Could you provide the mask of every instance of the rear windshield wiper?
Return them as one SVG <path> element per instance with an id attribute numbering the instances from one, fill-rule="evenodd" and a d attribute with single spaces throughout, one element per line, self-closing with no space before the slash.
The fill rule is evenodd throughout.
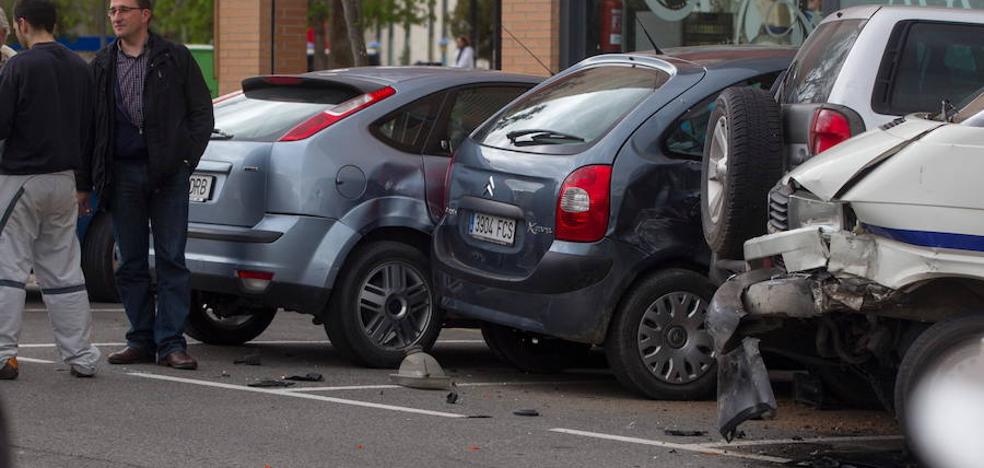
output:
<path id="1" fill-rule="evenodd" d="M 226 140 L 234 139 L 234 135 L 225 132 L 220 129 L 214 128 L 211 134 L 211 139 Z"/>
<path id="2" fill-rule="evenodd" d="M 540 145 L 557 144 L 578 143 L 585 142 L 584 138 L 551 130 L 535 129 L 527 129 L 509 132 L 506 136 L 515 146 L 523 146 Z M 529 137 L 529 140 L 517 141 L 520 137 Z"/>

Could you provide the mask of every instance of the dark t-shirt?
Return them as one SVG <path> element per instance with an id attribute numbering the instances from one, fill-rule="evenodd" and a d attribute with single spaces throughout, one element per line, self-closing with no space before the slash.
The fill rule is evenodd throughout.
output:
<path id="1" fill-rule="evenodd" d="M 41 43 L 9 59 L 0 76 L 0 140 L 6 139 L 6 147 L 0 159 L 0 174 L 18 175 L 51 173 L 77 169 L 82 155 L 86 150 L 91 137 L 89 129 L 93 105 L 93 84 L 88 66 L 80 57 L 62 45 L 55 43 Z"/>

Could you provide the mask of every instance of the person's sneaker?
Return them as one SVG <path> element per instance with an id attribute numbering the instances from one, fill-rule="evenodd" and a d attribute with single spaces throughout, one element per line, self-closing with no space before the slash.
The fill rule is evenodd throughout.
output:
<path id="1" fill-rule="evenodd" d="M 2 368 L 0 368 L 0 379 L 8 380 L 12 380 L 17 378 L 19 374 L 19 368 L 18 363 L 15 357 L 10 357 L 4 364 Z"/>
<path id="2" fill-rule="evenodd" d="M 70 365 L 70 374 L 75 377 L 80 378 L 90 378 L 95 376 L 96 372 L 95 368 L 91 368 L 75 365 Z"/>

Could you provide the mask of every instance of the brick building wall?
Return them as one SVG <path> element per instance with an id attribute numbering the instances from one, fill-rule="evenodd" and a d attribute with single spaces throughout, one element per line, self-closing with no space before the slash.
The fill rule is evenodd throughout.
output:
<path id="1" fill-rule="evenodd" d="M 216 73 L 221 94 L 238 90 L 243 79 L 254 75 L 274 73 L 301 73 L 306 71 L 307 0 L 225 0 L 217 0 L 214 5 L 215 13 L 215 47 Z M 271 17 L 275 14 L 275 25 L 271 26 Z M 275 65 L 271 59 L 272 50 L 274 59 Z"/>
<path id="2" fill-rule="evenodd" d="M 547 71 L 537 62 L 536 57 L 553 72 L 559 71 L 560 55 L 559 49 L 560 21 L 560 0 L 502 0 L 501 11 L 503 30 L 501 35 L 502 67 L 503 71 L 541 75 L 548 75 Z M 517 38 L 512 37 L 509 32 Z M 523 44 L 529 51 L 525 50 Z"/>

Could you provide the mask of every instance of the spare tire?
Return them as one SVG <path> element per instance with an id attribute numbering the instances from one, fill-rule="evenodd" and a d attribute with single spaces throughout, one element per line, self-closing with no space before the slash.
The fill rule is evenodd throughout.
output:
<path id="1" fill-rule="evenodd" d="M 721 259 L 743 259 L 743 243 L 748 239 L 765 233 L 768 213 L 767 193 L 783 175 L 781 108 L 768 92 L 750 87 L 733 87 L 723 91 L 716 99 L 716 107 L 709 119 L 702 163 L 701 201 L 702 225 L 705 238 L 709 246 Z"/>

